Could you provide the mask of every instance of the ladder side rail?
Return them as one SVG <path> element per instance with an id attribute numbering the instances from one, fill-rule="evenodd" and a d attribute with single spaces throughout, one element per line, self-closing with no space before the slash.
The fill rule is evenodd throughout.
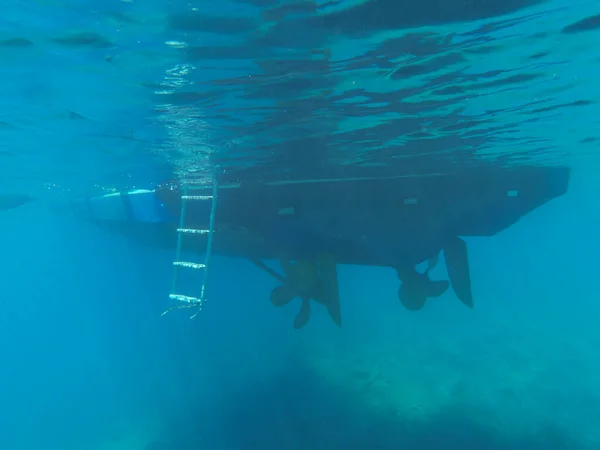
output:
<path id="1" fill-rule="evenodd" d="M 213 191 L 211 208 L 209 222 L 209 232 L 207 240 L 207 248 L 206 248 L 203 279 L 200 298 L 202 305 L 206 300 L 206 288 L 208 281 L 208 269 L 211 256 L 213 243 L 215 222 L 216 210 L 218 199 L 218 186 L 216 177 L 213 173 Z"/>
<path id="2" fill-rule="evenodd" d="M 180 214 L 179 229 L 184 228 L 185 224 L 185 219 L 187 207 L 187 188 L 184 187 L 183 191 L 183 195 L 181 197 L 181 207 Z M 183 243 L 183 234 L 179 232 L 177 234 L 177 239 L 176 256 L 175 261 L 181 261 L 180 257 Z M 173 271 L 173 277 L 172 288 L 171 293 L 176 294 L 177 290 L 178 272 L 179 266 L 174 264 Z"/>

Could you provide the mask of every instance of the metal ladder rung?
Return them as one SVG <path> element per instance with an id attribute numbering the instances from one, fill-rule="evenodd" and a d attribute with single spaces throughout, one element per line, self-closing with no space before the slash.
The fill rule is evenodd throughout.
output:
<path id="1" fill-rule="evenodd" d="M 191 234 L 209 234 L 210 232 L 210 230 L 202 229 L 194 229 L 178 228 L 177 231 L 178 233 Z"/>
<path id="2" fill-rule="evenodd" d="M 201 201 L 208 200 L 212 200 L 213 198 L 214 197 L 210 195 L 208 196 L 188 195 L 182 195 L 181 198 L 182 200 Z"/>
<path id="3" fill-rule="evenodd" d="M 188 268 L 195 269 L 203 269 L 207 266 L 205 264 L 189 262 L 180 261 L 176 261 L 172 263 L 175 266 Z"/>
<path id="4" fill-rule="evenodd" d="M 194 304 L 198 304 L 200 305 L 204 302 L 199 298 L 184 295 L 178 294 L 170 294 L 169 297 L 172 300 L 180 301 L 186 303 Z"/>

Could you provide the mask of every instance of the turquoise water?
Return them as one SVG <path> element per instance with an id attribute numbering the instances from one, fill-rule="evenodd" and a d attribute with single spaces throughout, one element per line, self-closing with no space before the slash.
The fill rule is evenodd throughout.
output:
<path id="1" fill-rule="evenodd" d="M 37 201 L 0 213 L 1 297 L 0 448 L 9 450 L 352 449 L 597 449 L 600 445 L 600 367 L 597 289 L 598 222 L 598 92 L 597 88 L 599 8 L 594 1 L 447 3 L 423 1 L 420 7 L 386 1 L 300 2 L 98 2 L 41 0 L 24 2 L 6 0 L 0 23 L 0 99 L 0 194 L 27 194 Z M 159 317 L 168 306 L 174 248 L 158 249 L 90 224 L 68 211 L 69 200 L 124 188 L 149 187 L 167 181 L 206 182 L 215 169 L 225 181 L 441 173 L 461 168 L 524 164 L 569 165 L 573 170 L 569 193 L 530 213 L 513 226 L 492 238 L 467 238 L 476 309 L 465 309 L 450 292 L 417 314 L 404 310 L 397 300 L 398 279 L 392 269 L 344 266 L 338 270 L 345 325 L 338 330 L 322 310 L 315 310 L 309 327 L 293 330 L 294 308 L 274 309 L 267 300 L 274 281 L 246 261 L 215 256 L 211 265 L 210 302 L 195 321 L 182 311 Z M 440 263 L 431 276 L 444 278 L 445 267 Z"/>

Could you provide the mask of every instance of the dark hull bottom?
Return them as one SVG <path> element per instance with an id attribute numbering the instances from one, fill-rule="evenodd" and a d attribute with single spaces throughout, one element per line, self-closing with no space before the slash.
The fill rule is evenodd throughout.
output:
<path id="1" fill-rule="evenodd" d="M 220 190 L 216 217 L 215 252 L 236 257 L 310 259 L 325 252 L 333 254 L 339 263 L 393 267 L 416 264 L 434 256 L 451 239 L 457 236 L 492 236 L 512 225 L 521 217 L 550 200 L 566 193 L 569 180 L 569 170 L 561 168 L 522 168 L 511 170 L 492 170 L 458 174 L 408 178 L 299 183 L 295 184 L 243 186 Z M 210 204 L 206 203 L 188 204 L 187 223 L 199 228 L 207 228 Z M 174 217 L 179 213 L 180 204 L 178 191 L 157 191 L 157 197 L 166 205 Z"/>

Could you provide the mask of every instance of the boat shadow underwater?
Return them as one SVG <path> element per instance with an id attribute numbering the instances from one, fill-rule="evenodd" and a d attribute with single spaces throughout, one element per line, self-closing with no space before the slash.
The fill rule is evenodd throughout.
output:
<path id="1" fill-rule="evenodd" d="M 215 405 L 200 400 L 183 418 L 178 412 L 168 419 L 166 428 L 160 440 L 149 445 L 148 450 L 211 448 L 278 449 L 284 448 L 307 449 L 331 449 L 335 448 L 392 450 L 397 448 L 428 450 L 582 450 L 587 447 L 564 429 L 551 423 L 540 424 L 535 417 L 531 423 L 524 422 L 518 432 L 500 427 L 488 413 L 475 405 L 467 403 L 447 407 L 426 417 L 402 415 L 392 406 L 378 410 L 365 406 L 364 395 L 360 396 L 330 382 L 297 359 L 283 371 L 272 373 L 264 378 L 232 389 Z"/>

